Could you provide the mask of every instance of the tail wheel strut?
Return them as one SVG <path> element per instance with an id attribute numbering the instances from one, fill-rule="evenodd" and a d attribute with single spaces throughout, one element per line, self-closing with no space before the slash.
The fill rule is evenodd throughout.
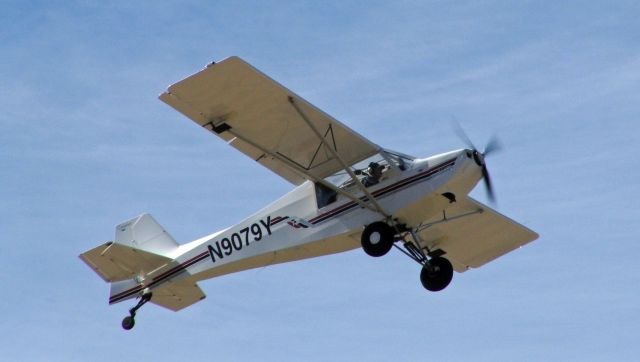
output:
<path id="1" fill-rule="evenodd" d="M 129 330 L 133 328 L 135 324 L 135 317 L 137 310 L 149 301 L 150 301 L 152 297 L 151 291 L 143 293 L 141 297 L 139 302 L 134 307 L 129 310 L 130 315 L 125 317 L 122 321 L 122 329 Z"/>

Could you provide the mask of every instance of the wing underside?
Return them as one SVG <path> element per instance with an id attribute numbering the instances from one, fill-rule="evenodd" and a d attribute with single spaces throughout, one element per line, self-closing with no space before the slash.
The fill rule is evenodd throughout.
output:
<path id="1" fill-rule="evenodd" d="M 226 141 L 232 146 L 290 182 L 297 185 L 308 179 L 319 180 L 329 176 L 343 168 L 341 161 L 350 165 L 369 157 L 378 151 L 379 147 L 268 77 L 238 57 L 230 57 L 199 72 L 169 87 L 167 91 L 160 95 L 160 99 L 203 127 Z"/>
<path id="2" fill-rule="evenodd" d="M 431 250 L 440 249 L 446 252 L 446 256 L 452 263 L 456 271 L 463 272 L 470 268 L 477 268 L 538 238 L 538 234 L 490 208 L 468 197 L 461 198 L 445 210 L 447 216 L 453 220 L 441 222 L 442 216 L 425 221 L 424 225 L 433 224 L 420 232 L 420 236 L 423 241 Z M 463 215 L 467 216 L 457 217 Z"/>

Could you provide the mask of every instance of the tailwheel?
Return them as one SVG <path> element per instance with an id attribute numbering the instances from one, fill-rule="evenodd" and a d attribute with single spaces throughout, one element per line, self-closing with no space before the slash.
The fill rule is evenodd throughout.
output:
<path id="1" fill-rule="evenodd" d="M 440 291 L 446 288 L 452 280 L 453 274 L 453 269 L 452 265 L 448 259 L 441 257 L 432 257 L 423 267 L 420 276 L 421 282 L 424 288 L 430 291 Z"/>
<path id="2" fill-rule="evenodd" d="M 131 330 L 135 325 L 135 318 L 137 310 L 143 306 L 146 303 L 152 299 L 152 293 L 147 289 L 142 295 L 137 305 L 130 309 L 129 312 L 130 315 L 125 317 L 122 321 L 121 325 L 123 329 L 127 330 Z"/>
<path id="3" fill-rule="evenodd" d="M 129 330 L 133 328 L 135 324 L 135 320 L 133 316 L 126 316 L 122 321 L 122 328 L 126 330 Z"/>
<path id="4" fill-rule="evenodd" d="M 395 232 L 393 228 L 386 223 L 381 221 L 379 222 L 375 222 L 366 226 L 361 237 L 361 244 L 364 251 L 369 255 L 375 257 L 379 257 L 388 253 L 393 246 Z"/>

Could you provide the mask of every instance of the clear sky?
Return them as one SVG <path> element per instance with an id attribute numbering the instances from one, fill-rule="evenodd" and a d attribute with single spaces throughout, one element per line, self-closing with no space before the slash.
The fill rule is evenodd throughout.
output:
<path id="1" fill-rule="evenodd" d="M 0 2 L 0 248 L 3 260 L 0 269 L 0 360 L 106 361 L 121 360 L 311 361 L 534 360 L 637 360 L 640 317 L 640 230 L 639 169 L 640 117 L 640 4 L 636 1 L 501 2 L 491 1 L 295 1 L 221 1 L 109 1 L 4 1 Z M 209 62 L 237 54 L 292 90 L 378 144 L 421 157 L 463 147 L 450 126 L 453 118 L 461 122 L 478 145 L 496 133 L 506 149 L 489 160 L 498 198 L 497 209 L 540 233 L 540 239 L 479 269 L 456 275 L 448 290 L 436 294 L 426 292 L 419 283 L 419 267 L 396 251 L 376 260 L 359 251 L 243 272 L 200 283 L 209 298 L 177 314 L 149 304 L 139 313 L 135 330 L 124 332 L 119 325 L 132 301 L 108 307 L 108 287 L 76 255 L 112 238 L 115 224 L 148 211 L 181 243 L 234 224 L 291 189 L 291 185 L 217 139 L 156 98 L 167 86 L 203 68 Z M 485 201 L 481 185 L 471 195 Z"/>

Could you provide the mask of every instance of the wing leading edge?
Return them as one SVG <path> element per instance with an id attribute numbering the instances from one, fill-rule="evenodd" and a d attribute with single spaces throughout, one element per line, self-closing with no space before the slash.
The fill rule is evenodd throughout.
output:
<path id="1" fill-rule="evenodd" d="M 321 180 L 344 168 L 334 154 L 338 155 L 347 165 L 351 165 L 376 153 L 380 148 L 256 69 L 238 57 L 230 57 L 203 70 L 169 87 L 167 91 L 160 95 L 160 99 L 203 127 L 226 141 L 232 146 L 290 182 L 297 185 L 307 180 Z M 331 147 L 336 152 L 331 152 L 327 147 Z M 324 138 L 320 140 L 318 133 Z"/>

